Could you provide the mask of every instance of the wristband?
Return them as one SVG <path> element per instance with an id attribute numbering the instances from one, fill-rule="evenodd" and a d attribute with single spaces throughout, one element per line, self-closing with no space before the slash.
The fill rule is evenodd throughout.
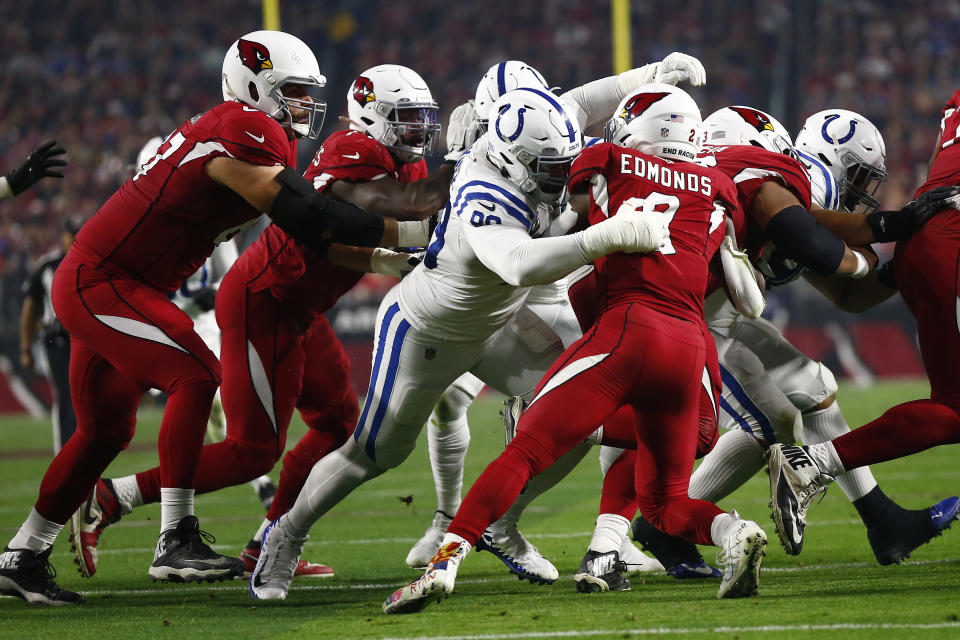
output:
<path id="1" fill-rule="evenodd" d="M 852 251 L 857 261 L 857 266 L 854 272 L 849 277 L 856 279 L 862 279 L 870 272 L 869 265 L 865 257 L 859 251 Z"/>

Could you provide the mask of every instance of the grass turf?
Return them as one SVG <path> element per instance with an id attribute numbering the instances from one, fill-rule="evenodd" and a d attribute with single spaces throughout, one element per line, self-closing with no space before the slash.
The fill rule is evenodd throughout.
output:
<path id="1" fill-rule="evenodd" d="M 429 523 L 435 504 L 424 435 L 417 450 L 405 464 L 360 488 L 318 523 L 306 548 L 305 558 L 334 565 L 336 578 L 296 581 L 286 602 L 252 601 L 243 582 L 194 585 L 154 585 L 146 575 L 159 523 L 159 506 L 145 506 L 106 531 L 102 540 L 99 572 L 92 580 L 82 580 L 74 570 L 65 533 L 58 540 L 53 556 L 61 586 L 87 593 L 85 607 L 34 608 L 12 598 L 0 598 L 0 638 L 110 639 L 115 638 L 247 638 L 458 637 L 462 638 L 575 637 L 619 638 L 640 636 L 753 638 L 774 633 L 805 637 L 870 638 L 878 636 L 943 638 L 960 636 L 960 531 L 953 531 L 914 552 L 912 560 L 898 567 L 876 566 L 857 513 L 836 487 L 811 511 L 804 554 L 788 557 L 779 546 L 769 516 L 766 476 L 759 474 L 722 504 L 762 523 L 770 540 L 759 597 L 732 601 L 715 600 L 716 582 L 682 582 L 660 574 L 632 578 L 632 592 L 578 595 L 571 580 L 589 540 L 598 503 L 600 475 L 595 455 L 590 454 L 572 475 L 533 505 L 521 523 L 522 529 L 559 568 L 562 578 L 553 586 L 539 587 L 515 580 L 490 554 L 473 553 L 462 567 L 455 596 L 414 616 L 383 616 L 380 603 L 393 589 L 418 576 L 404 565 L 405 553 Z M 41 421 L 6 417 L 0 420 L 2 475 L 0 534 L 8 541 L 30 508 L 49 458 L 49 425 Z M 960 490 L 954 448 L 945 447 L 877 467 L 874 472 L 886 493 L 908 508 L 924 507 Z M 203 527 L 218 536 L 216 549 L 237 553 L 260 523 L 263 512 L 250 487 L 242 485 L 198 498 L 197 511 Z M 842 388 L 839 398 L 849 422 L 858 426 L 899 401 L 925 396 L 928 388 L 918 383 L 882 384 L 867 390 Z M 465 477 L 468 485 L 502 447 L 498 397 L 487 397 L 471 408 L 472 439 Z M 133 448 L 120 456 L 107 473 L 112 476 L 130 473 L 156 463 L 155 443 L 160 413 L 144 410 Z M 294 442 L 304 428 L 297 420 L 287 441 Z M 703 549 L 709 562 L 714 550 Z"/>

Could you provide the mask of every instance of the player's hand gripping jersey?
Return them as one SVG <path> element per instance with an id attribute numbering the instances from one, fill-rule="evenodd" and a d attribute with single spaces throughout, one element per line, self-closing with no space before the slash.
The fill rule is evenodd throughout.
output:
<path id="1" fill-rule="evenodd" d="M 271 224 L 252 246 L 246 250 L 236 267 L 242 271 L 251 291 L 267 290 L 291 312 L 309 323 L 320 316 L 363 277 L 363 273 L 334 265 L 292 238 L 275 224 Z M 326 139 L 305 173 L 305 177 L 312 182 L 316 190 L 323 193 L 336 181 L 365 182 L 387 177 L 406 183 L 427 177 L 427 168 L 424 160 L 408 164 L 399 164 L 384 146 L 363 132 L 350 130 L 336 132 Z"/>
<path id="2" fill-rule="evenodd" d="M 204 164 L 214 157 L 230 157 L 257 165 L 272 166 L 295 166 L 296 148 L 278 122 L 261 111 L 233 102 L 225 102 L 187 122 L 171 134 L 160 147 L 156 156 L 112 196 L 78 234 L 72 250 L 85 264 L 119 275 L 131 277 L 159 290 L 171 292 L 200 267 L 213 248 L 253 222 L 261 213 L 231 190 L 214 182 L 205 171 Z"/>
<path id="3" fill-rule="evenodd" d="M 669 220 L 669 238 L 659 251 L 648 254 L 613 254 L 595 261 L 600 289 L 605 291 L 607 308 L 622 302 L 639 302 L 663 313 L 700 324 L 703 317 L 703 299 L 707 283 L 709 261 L 720 245 L 724 232 L 725 210 L 738 217 L 737 193 L 732 182 L 718 171 L 692 163 L 672 161 L 604 142 L 586 149 L 573 164 L 570 182 L 572 192 L 589 183 L 591 197 L 590 224 L 602 221 L 625 200 L 631 197 L 640 197 L 652 209 L 663 213 Z"/>

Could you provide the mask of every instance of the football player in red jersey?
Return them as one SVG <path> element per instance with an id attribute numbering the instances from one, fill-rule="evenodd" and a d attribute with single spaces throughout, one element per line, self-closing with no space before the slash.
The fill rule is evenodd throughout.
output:
<path id="1" fill-rule="evenodd" d="M 202 448 L 195 480 L 196 491 L 203 493 L 246 482 L 270 471 L 285 449 L 287 428 L 296 407 L 310 429 L 284 458 L 280 482 L 265 521 L 241 555 L 247 571 L 254 570 L 264 529 L 292 506 L 315 462 L 344 443 L 356 424 L 359 406 L 350 382 L 348 358 L 324 314 L 370 270 L 394 276 L 413 268 L 409 255 L 334 244 L 321 254 L 298 242 L 276 225 L 270 225 L 239 259 L 224 278 L 218 291 L 216 309 L 222 333 L 222 399 L 227 421 L 227 439 Z M 433 152 L 439 139 L 438 107 L 423 79 L 410 68 L 386 63 L 367 70 L 355 79 L 347 93 L 350 128 L 328 136 L 304 175 L 318 192 L 400 220 L 420 221 L 441 209 L 448 193 L 453 164 L 447 163 L 428 176 L 424 156 Z M 92 524 L 81 521 L 78 556 L 82 574 L 93 575 L 97 564 L 96 548 L 102 529 L 137 506 L 160 500 L 161 469 L 157 467 L 138 474 L 99 482 L 90 501 L 101 514 Z M 326 577 L 334 574 L 330 567 L 300 560 L 295 574 L 301 577 Z"/>
<path id="2" fill-rule="evenodd" d="M 220 364 L 193 330 L 192 322 L 167 297 L 222 242 L 265 212 L 296 237 L 318 248 L 330 240 L 365 246 L 402 244 L 405 235 L 395 222 L 314 192 L 311 184 L 293 170 L 296 136 L 317 136 L 325 107 L 307 92 L 326 83 L 310 50 L 302 41 L 286 33 L 262 31 L 243 36 L 229 48 L 222 67 L 225 102 L 194 118 L 169 135 L 154 158 L 112 196 L 85 226 L 55 275 L 52 297 L 57 314 L 72 336 L 71 389 L 78 420 L 78 431 L 47 468 L 34 509 L 0 557 L 0 591 L 37 603 L 82 604 L 82 595 L 60 589 L 50 576 L 49 557 L 55 536 L 84 500 L 107 465 L 126 446 L 134 433 L 137 405 L 146 388 L 161 388 L 168 396 L 158 444 L 161 465 L 162 529 L 149 575 L 155 580 L 188 581 L 227 579 L 243 573 L 240 560 L 221 556 L 205 544 L 193 511 L 194 476 L 213 395 L 220 382 Z"/>
<path id="3" fill-rule="evenodd" d="M 931 398 L 896 405 L 874 421 L 828 442 L 802 447 L 777 445 L 768 452 L 773 504 L 784 523 L 804 518 L 807 507 L 834 477 L 848 470 L 910 455 L 935 446 L 960 443 L 960 378 L 955 371 L 960 354 L 960 209 L 955 198 L 948 209 L 940 210 L 938 196 L 955 194 L 960 178 L 960 132 L 960 91 L 956 92 L 942 110 L 941 128 L 931 160 L 927 181 L 915 192 L 919 220 L 929 218 L 916 233 L 898 242 L 892 259 L 861 284 L 839 291 L 823 282 L 814 283 L 846 311 L 862 311 L 894 295 L 898 290 L 918 324 L 918 337 L 922 359 L 931 385 Z M 940 530 L 947 527 L 960 511 L 960 500 L 943 501 L 931 516 Z"/>
<path id="4" fill-rule="evenodd" d="M 413 612 L 453 591 L 458 566 L 484 530 L 506 510 L 529 480 L 607 421 L 622 405 L 636 407 L 635 433 L 638 441 L 636 485 L 641 511 L 661 527 L 698 543 L 720 545 L 726 557 L 726 572 L 718 597 L 736 597 L 755 594 L 766 537 L 757 524 L 686 495 L 697 443 L 700 392 L 707 359 L 703 321 L 703 295 L 707 284 L 708 266 L 724 235 L 726 210 L 738 207 L 735 184 L 718 171 L 693 163 L 700 146 L 701 122 L 698 106 L 684 91 L 668 85 L 651 84 L 625 97 L 609 127 L 607 139 L 626 145 L 598 144 L 583 151 L 572 167 L 570 183 L 574 207 L 596 225 L 633 196 L 647 215 L 660 215 L 668 226 L 659 249 L 647 254 L 614 254 L 594 261 L 604 298 L 599 316 L 589 331 L 562 354 L 541 381 L 505 452 L 483 472 L 468 494 L 423 578 L 394 592 L 383 605 L 386 613 Z M 603 576 L 620 563 L 617 550 L 587 560 L 597 565 L 591 572 Z"/>

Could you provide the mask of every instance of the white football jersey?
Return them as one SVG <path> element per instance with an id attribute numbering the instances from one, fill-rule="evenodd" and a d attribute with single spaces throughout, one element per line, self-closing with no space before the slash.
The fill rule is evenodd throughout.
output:
<path id="1" fill-rule="evenodd" d="M 511 286 L 486 267 L 470 241 L 470 236 L 494 225 L 508 226 L 522 230 L 530 237 L 540 237 L 550 224 L 550 209 L 542 206 L 503 177 L 485 158 L 485 153 L 476 153 L 481 147 L 476 146 L 459 161 L 450 190 L 450 197 L 422 263 L 398 284 L 398 304 L 418 329 L 452 340 L 473 340 L 485 338 L 506 324 L 525 301 L 529 288 Z M 508 251 L 510 247 L 501 246 L 499 250 Z"/>

